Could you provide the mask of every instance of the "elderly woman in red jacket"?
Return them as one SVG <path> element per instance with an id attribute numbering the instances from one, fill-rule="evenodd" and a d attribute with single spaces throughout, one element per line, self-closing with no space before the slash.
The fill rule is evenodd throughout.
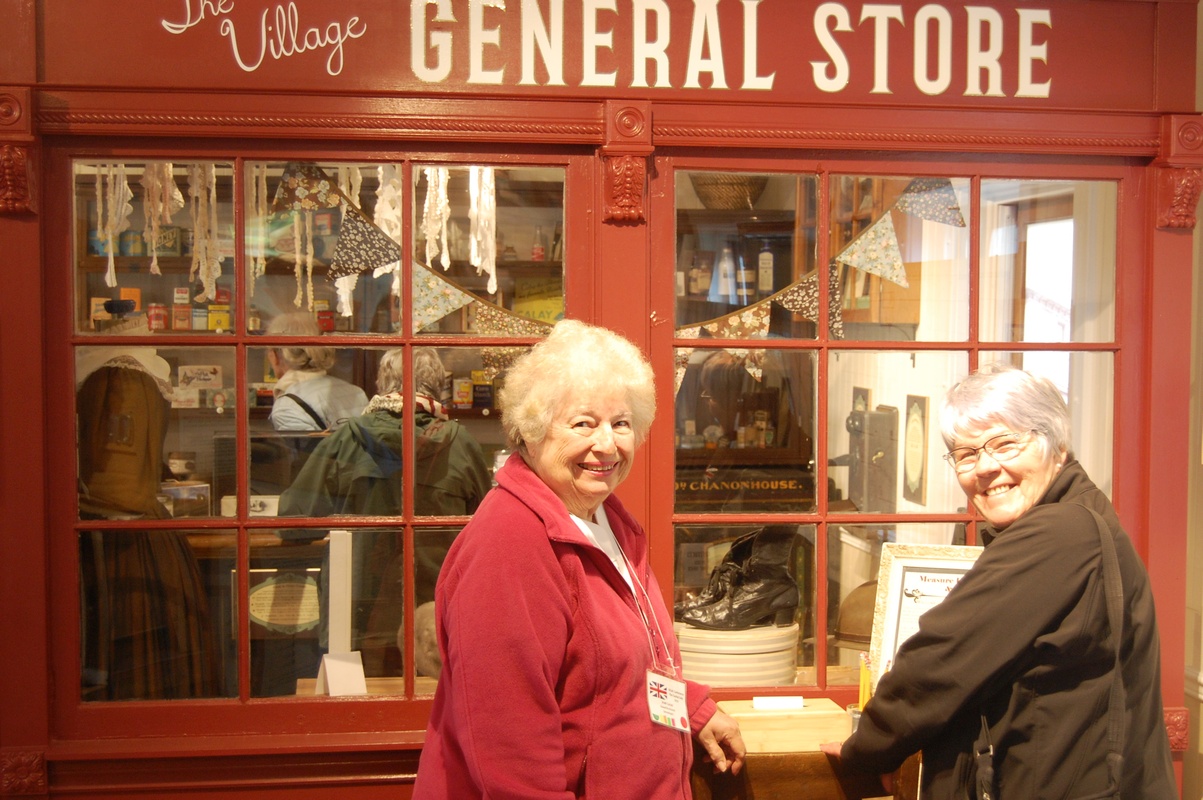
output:
<path id="1" fill-rule="evenodd" d="M 865 708 L 856 731 L 846 742 L 822 746 L 845 766 L 867 772 L 890 773 L 910 754 L 923 751 L 923 798 L 1080 798 L 1114 797 L 1169 800 L 1177 798 L 1161 699 L 1158 633 L 1148 576 L 1109 500 L 1071 455 L 1067 406 L 1053 383 L 1021 370 L 997 365 L 969 376 L 950 390 L 941 410 L 942 432 L 958 482 L 983 519 L 984 552 L 947 597 L 920 617 L 919 630 L 902 644 Z M 1108 608 L 1106 560 L 1113 551 L 1123 597 L 1113 626 Z M 1109 736 L 1112 720 L 1120 736 Z"/>
<path id="2" fill-rule="evenodd" d="M 635 346 L 613 332 L 566 319 L 508 371 L 500 398 L 507 441 L 515 452 L 496 475 L 497 483 L 453 545 L 443 565 L 435 592 L 438 638 L 443 664 L 414 791 L 416 800 L 490 798 L 637 798 L 647 800 L 690 797 L 689 779 L 695 738 L 719 770 L 740 771 L 745 751 L 736 721 L 717 709 L 704 686 L 683 679 L 672 620 L 649 564 L 646 533 L 612 493 L 630 472 L 636 451 L 647 435 L 656 410 L 652 369 Z"/>

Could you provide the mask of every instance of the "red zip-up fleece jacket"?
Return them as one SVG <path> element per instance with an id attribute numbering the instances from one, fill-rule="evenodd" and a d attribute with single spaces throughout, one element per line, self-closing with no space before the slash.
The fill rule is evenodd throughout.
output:
<path id="1" fill-rule="evenodd" d="M 655 800 L 690 797 L 691 736 L 651 721 L 647 695 L 647 670 L 652 667 L 652 646 L 662 662 L 666 651 L 681 664 L 671 616 L 649 566 L 646 534 L 613 495 L 604 502 L 608 520 L 638 582 L 634 593 L 605 554 L 586 539 L 558 498 L 515 453 L 497 473 L 497 484 L 452 546 L 439 574 L 436 595 L 439 646 L 443 662 L 413 796 L 416 800 L 529 799 Z M 696 736 L 716 711 L 704 685 L 686 682 L 690 732 Z"/>

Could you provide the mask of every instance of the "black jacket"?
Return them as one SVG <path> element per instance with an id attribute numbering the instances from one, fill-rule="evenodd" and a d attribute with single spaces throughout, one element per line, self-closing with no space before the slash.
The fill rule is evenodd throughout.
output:
<path id="1" fill-rule="evenodd" d="M 923 750 L 923 797 L 935 799 L 971 797 L 974 775 L 971 753 L 984 713 L 991 727 L 998 794 L 1003 800 L 1097 797 L 1107 792 L 1107 707 L 1114 666 L 1105 600 L 1098 529 L 1088 508 L 1102 516 L 1114 535 L 1124 591 L 1124 631 L 1121 657 L 1126 709 L 1122 798 L 1164 800 L 1177 798 L 1161 701 L 1159 643 L 1152 595 L 1146 571 L 1108 500 L 1072 459 L 1058 474 L 1041 500 L 1002 532 L 986 531 L 984 553 L 942 603 L 923 614 L 918 632 L 903 643 L 863 713 L 857 732 L 843 744 L 842 759 L 851 768 L 880 773 L 894 771 L 910 754 Z"/>

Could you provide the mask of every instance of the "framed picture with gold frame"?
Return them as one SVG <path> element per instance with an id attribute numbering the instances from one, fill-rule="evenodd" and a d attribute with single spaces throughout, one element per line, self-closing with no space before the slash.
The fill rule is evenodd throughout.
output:
<path id="1" fill-rule="evenodd" d="M 918 630 L 920 615 L 943 600 L 964 574 L 972 567 L 983 549 L 974 546 L 911 544 L 886 542 L 882 546 L 872 632 L 869 652 L 871 683 L 874 690 L 882 674 L 889 669 L 900 645 Z"/>

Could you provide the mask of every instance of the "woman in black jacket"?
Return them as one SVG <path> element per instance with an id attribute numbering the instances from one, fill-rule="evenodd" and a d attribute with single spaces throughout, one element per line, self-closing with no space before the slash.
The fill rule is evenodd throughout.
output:
<path id="1" fill-rule="evenodd" d="M 1105 494 L 1093 484 L 1070 450 L 1068 410 L 1059 391 L 1047 380 L 1017 369 L 997 367 L 972 374 L 950 390 L 941 409 L 942 432 L 959 484 L 986 522 L 980 529 L 985 551 L 943 602 L 922 615 L 918 632 L 902 644 L 864 709 L 857 731 L 844 742 L 822 746 L 848 769 L 889 774 L 914 752 L 923 752 L 923 798 L 977 798 L 978 765 L 994 769 L 991 798 L 1013 799 L 1122 797 L 1155 800 L 1178 798 L 1161 703 L 1159 645 L 1152 593 L 1146 571 Z M 1117 552 L 1123 595 L 1121 646 L 1118 662 L 1104 594 L 1100 521 Z M 1123 761 L 1109 757 L 1108 708 L 1118 664 Z M 984 748 L 983 719 L 994 756 L 975 764 L 974 748 Z"/>

